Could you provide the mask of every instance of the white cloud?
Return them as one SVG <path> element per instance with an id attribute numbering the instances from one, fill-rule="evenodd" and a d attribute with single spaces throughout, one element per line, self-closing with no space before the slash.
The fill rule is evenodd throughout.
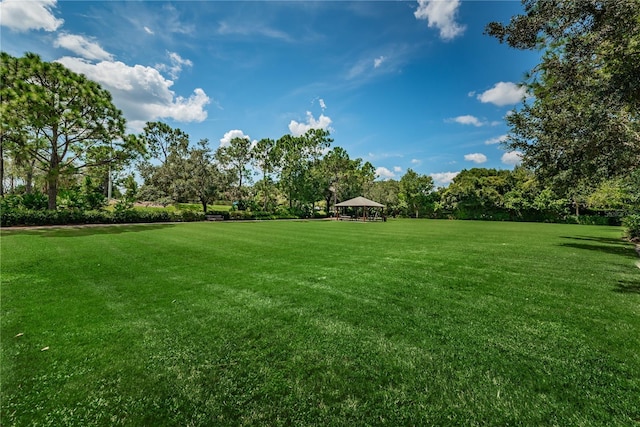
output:
<path id="1" fill-rule="evenodd" d="M 415 165 L 419 165 L 423 162 L 421 160 L 417 159 L 413 158 L 415 159 L 411 159 L 411 164 Z"/>
<path id="2" fill-rule="evenodd" d="M 436 184 L 442 186 L 444 186 L 450 184 L 453 180 L 459 173 L 460 172 L 441 172 L 439 173 L 432 173 L 428 176 L 431 176 Z"/>
<path id="3" fill-rule="evenodd" d="M 483 103 L 491 103 L 498 106 L 503 106 L 516 104 L 526 97 L 526 88 L 511 82 L 498 82 L 490 89 L 478 95 L 477 98 Z"/>
<path id="4" fill-rule="evenodd" d="M 399 173 L 402 172 L 402 168 L 399 166 L 394 166 L 393 170 L 395 173 Z"/>
<path id="5" fill-rule="evenodd" d="M 461 124 L 466 125 L 472 125 L 478 127 L 482 126 L 485 124 L 476 117 L 471 115 L 462 115 L 464 116 L 459 116 L 448 120 Z"/>
<path id="6" fill-rule="evenodd" d="M 165 79 L 156 68 L 139 65 L 130 66 L 118 61 L 103 61 L 93 64 L 80 58 L 64 57 L 56 60 L 75 72 L 84 74 L 90 79 L 99 83 L 112 94 L 115 105 L 122 110 L 130 126 L 136 130 L 141 129 L 146 121 L 152 121 L 160 119 L 171 119 L 182 122 L 200 122 L 206 119 L 207 115 L 205 106 L 210 103 L 210 99 L 202 89 L 196 88 L 188 98 L 176 95 L 174 91 L 170 90 L 173 81 Z"/>
<path id="7" fill-rule="evenodd" d="M 59 35 L 57 39 L 54 42 L 54 46 L 64 48 L 88 60 L 112 60 L 113 56 L 102 48 L 98 43 L 83 36 L 63 33 Z"/>
<path id="8" fill-rule="evenodd" d="M 318 101 L 320 106 L 323 111 L 326 109 L 326 105 L 324 100 L 321 97 Z"/>
<path id="9" fill-rule="evenodd" d="M 171 65 L 161 64 L 156 65 L 156 68 L 162 71 L 167 71 L 172 79 L 177 79 L 183 68 L 183 66 L 192 67 L 193 65 L 192 61 L 187 59 L 183 59 L 178 53 L 174 52 L 167 52 Z"/>
<path id="10" fill-rule="evenodd" d="M 150 27 L 144 26 L 143 28 L 146 33 L 152 35 L 154 35 L 154 31 L 149 28 Z"/>
<path id="11" fill-rule="evenodd" d="M 519 151 L 509 151 L 511 152 L 504 153 L 501 158 L 502 163 L 505 164 L 515 166 L 513 165 L 517 165 L 522 162 L 522 157 L 523 153 Z"/>
<path id="12" fill-rule="evenodd" d="M 375 172 L 377 177 L 382 179 L 384 180 L 388 180 L 392 179 L 396 176 L 394 172 L 385 167 L 378 167 Z"/>
<path id="13" fill-rule="evenodd" d="M 386 59 L 384 56 L 380 56 L 380 57 L 374 59 L 374 68 L 377 68 L 381 66 Z"/>
<path id="14" fill-rule="evenodd" d="M 455 22 L 457 12 L 460 5 L 460 0 L 418 0 L 418 8 L 414 13 L 415 19 L 422 19 L 427 21 L 429 28 L 435 27 L 440 30 L 440 37 L 444 40 L 451 40 L 457 36 L 462 35 L 466 27 Z"/>
<path id="15" fill-rule="evenodd" d="M 220 139 L 220 147 L 229 145 L 230 141 L 235 138 L 239 138 L 248 139 L 250 140 L 250 138 L 247 134 L 246 136 L 243 131 L 235 129 L 236 130 L 231 130 L 225 133 L 223 137 L 223 138 Z"/>
<path id="16" fill-rule="evenodd" d="M 0 3 L 0 25 L 18 31 L 39 30 L 54 31 L 62 25 L 65 20 L 56 18 L 52 11 L 57 5 L 57 0 L 34 0 L 30 1 L 22 0 L 5 0 Z"/>
<path id="17" fill-rule="evenodd" d="M 468 154 L 464 155 L 464 160 L 469 161 L 479 164 L 485 163 L 487 160 L 487 156 L 481 153 L 470 153 L 472 154 Z"/>
<path id="18" fill-rule="evenodd" d="M 501 143 L 506 142 L 508 135 L 505 134 L 485 141 L 485 144 L 488 145 L 498 144 Z"/>
<path id="19" fill-rule="evenodd" d="M 330 130 L 330 125 L 333 121 L 327 116 L 321 114 L 317 120 L 313 116 L 311 112 L 307 111 L 307 123 L 301 123 L 293 120 L 289 123 L 288 127 L 290 131 L 293 136 L 300 136 L 304 134 L 311 129 L 321 129 Z"/>

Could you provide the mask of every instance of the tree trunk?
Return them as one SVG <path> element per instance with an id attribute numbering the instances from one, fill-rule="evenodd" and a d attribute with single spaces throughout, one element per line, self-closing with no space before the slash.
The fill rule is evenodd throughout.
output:
<path id="1" fill-rule="evenodd" d="M 27 171 L 26 169 L 25 184 L 25 192 L 30 195 L 33 191 L 33 178 L 35 166 L 35 158 L 29 165 Z"/>
<path id="2" fill-rule="evenodd" d="M 200 199 L 203 207 L 203 211 L 206 215 L 207 211 L 207 200 L 202 198 Z"/>
<path id="3" fill-rule="evenodd" d="M 330 210 L 330 208 L 331 194 L 329 194 L 326 199 L 326 212 L 327 216 L 329 216 Z"/>
<path id="4" fill-rule="evenodd" d="M 263 212 L 266 212 L 267 200 L 267 190 L 266 175 L 266 171 L 263 171 L 263 191 L 264 195 L 263 200 Z"/>
<path id="5" fill-rule="evenodd" d="M 54 153 L 50 162 L 50 169 L 47 175 L 47 183 L 48 205 L 48 210 L 57 210 L 57 205 L 58 181 L 59 173 L 58 166 L 59 168 L 59 163 Z"/>
<path id="6" fill-rule="evenodd" d="M 53 174 L 50 174 L 47 180 L 48 207 L 49 210 L 57 210 L 57 201 L 58 183 L 57 176 Z"/>

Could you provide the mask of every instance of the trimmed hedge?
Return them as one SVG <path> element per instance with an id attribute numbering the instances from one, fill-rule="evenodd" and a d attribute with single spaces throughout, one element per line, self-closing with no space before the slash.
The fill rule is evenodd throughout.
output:
<path id="1" fill-rule="evenodd" d="M 135 223 L 180 222 L 204 221 L 205 217 L 203 213 L 190 211 L 176 212 L 127 210 L 114 212 L 100 211 L 62 210 L 50 211 L 18 209 L 3 209 L 0 215 L 0 222 L 2 227 L 13 226 L 65 225 L 84 224 L 112 224 Z"/>

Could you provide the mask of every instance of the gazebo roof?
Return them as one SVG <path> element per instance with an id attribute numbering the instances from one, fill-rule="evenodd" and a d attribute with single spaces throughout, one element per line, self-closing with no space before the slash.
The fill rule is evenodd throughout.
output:
<path id="1" fill-rule="evenodd" d="M 338 207 L 385 207 L 381 204 L 363 197 L 357 197 L 340 203 L 338 203 L 334 206 Z"/>

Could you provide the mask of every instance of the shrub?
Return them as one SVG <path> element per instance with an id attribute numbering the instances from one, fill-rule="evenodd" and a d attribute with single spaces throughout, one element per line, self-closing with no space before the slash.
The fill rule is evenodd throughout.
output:
<path id="1" fill-rule="evenodd" d="M 625 236 L 631 240 L 636 241 L 640 241 L 640 214 L 633 214 L 629 215 L 623 219 L 622 224 L 625 228 Z"/>
<path id="2" fill-rule="evenodd" d="M 198 211 L 186 210 L 179 213 L 177 213 L 176 218 L 177 221 L 187 222 L 191 222 L 202 221 L 205 219 L 205 214 Z"/>
<path id="3" fill-rule="evenodd" d="M 46 210 L 48 206 L 48 196 L 38 191 L 30 193 L 24 194 L 22 197 L 22 204 L 26 209 L 35 210 Z"/>
<path id="4" fill-rule="evenodd" d="M 57 225 L 77 224 L 144 223 L 170 222 L 177 221 L 183 222 L 204 221 L 204 213 L 190 211 L 171 213 L 166 211 L 130 210 L 121 210 L 112 212 L 104 211 L 63 210 L 51 211 L 45 210 L 43 211 L 20 209 L 2 209 L 0 222 L 3 227 L 20 225 L 24 226 Z"/>

